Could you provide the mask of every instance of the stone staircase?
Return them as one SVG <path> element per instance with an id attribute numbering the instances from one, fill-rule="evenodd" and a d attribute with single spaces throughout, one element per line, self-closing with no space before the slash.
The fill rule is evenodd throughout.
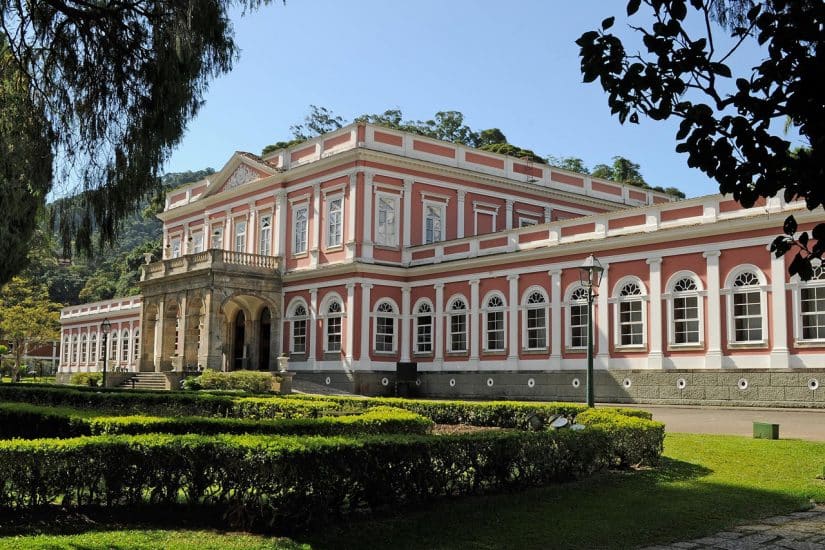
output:
<path id="1" fill-rule="evenodd" d="M 166 390 L 166 378 L 163 373 L 155 372 L 137 372 L 118 386 L 119 388 L 133 389 Z"/>

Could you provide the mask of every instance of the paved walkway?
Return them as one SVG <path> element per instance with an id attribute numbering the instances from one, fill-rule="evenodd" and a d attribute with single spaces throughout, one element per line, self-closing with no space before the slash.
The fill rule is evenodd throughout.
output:
<path id="1" fill-rule="evenodd" d="M 825 441 L 825 409 L 780 409 L 688 406 L 669 406 L 634 404 L 623 405 L 652 412 L 654 419 L 665 423 L 667 432 L 677 433 L 729 434 L 734 435 L 753 436 L 753 422 L 766 422 L 780 424 L 779 435 L 781 439 L 801 439 L 817 441 Z"/>
<path id="2" fill-rule="evenodd" d="M 648 547 L 644 550 L 677 549 L 692 549 L 703 550 L 708 549 L 741 550 L 773 548 L 795 550 L 825 550 L 825 506 L 819 506 L 809 511 L 799 512 L 784 516 L 779 516 L 762 520 L 757 524 L 740 526 L 730 531 L 720 532 L 708 537 L 665 545 Z"/>

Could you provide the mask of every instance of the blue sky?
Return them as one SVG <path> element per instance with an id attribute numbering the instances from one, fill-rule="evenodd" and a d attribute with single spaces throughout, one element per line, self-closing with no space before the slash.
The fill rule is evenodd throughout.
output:
<path id="1" fill-rule="evenodd" d="M 476 129 L 499 127 L 511 143 L 531 149 L 540 155 L 577 156 L 591 166 L 620 154 L 640 164 L 644 178 L 653 185 L 680 187 L 689 197 L 717 192 L 718 186 L 698 171 L 686 167 L 685 156 L 674 153 L 676 122 L 620 125 L 609 113 L 606 96 L 598 84 L 582 84 L 576 39 L 584 31 L 596 28 L 604 17 L 616 14 L 619 34 L 633 36 L 626 28 L 625 1 L 605 0 L 552 1 L 418 0 L 413 2 L 316 0 L 289 0 L 285 6 L 278 2 L 241 17 L 238 12 L 232 17 L 241 54 L 232 72 L 214 81 L 205 97 L 206 102 L 164 170 L 181 171 L 206 167 L 221 168 L 235 149 L 259 153 L 266 144 L 290 138 L 289 125 L 301 122 L 312 104 L 326 107 L 346 119 L 399 107 L 407 119 L 426 119 L 442 109 L 463 111 L 466 123 Z M 751 67 L 757 63 L 757 52 L 745 50 L 736 63 Z"/>

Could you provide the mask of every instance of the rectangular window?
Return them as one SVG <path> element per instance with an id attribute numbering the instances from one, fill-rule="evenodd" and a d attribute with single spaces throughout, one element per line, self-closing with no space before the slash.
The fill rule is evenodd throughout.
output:
<path id="1" fill-rule="evenodd" d="M 220 224 L 216 226 L 213 226 L 211 237 L 210 248 L 215 249 L 223 249 L 223 228 Z"/>
<path id="2" fill-rule="evenodd" d="M 416 351 L 419 353 L 428 353 L 432 352 L 432 335 L 433 319 L 431 315 L 421 315 L 416 318 L 417 322 L 416 337 Z"/>
<path id="3" fill-rule="evenodd" d="M 394 352 L 394 319 L 390 317 L 384 317 L 378 316 L 376 320 L 375 352 Z"/>
<path id="4" fill-rule="evenodd" d="M 193 249 L 192 252 L 195 253 L 203 252 L 204 242 L 204 236 L 202 231 L 200 231 L 192 234 L 192 245 Z"/>
<path id="5" fill-rule="evenodd" d="M 244 220 L 240 220 L 235 222 L 235 228 L 234 251 L 239 252 L 246 252 L 246 238 L 247 222 Z"/>
<path id="6" fill-rule="evenodd" d="M 581 304 L 574 304 L 570 306 L 570 320 L 571 342 L 571 348 L 583 348 L 587 346 L 587 325 L 588 305 L 585 303 Z"/>
<path id="7" fill-rule="evenodd" d="M 342 322 L 342 317 L 329 317 L 327 320 L 327 347 L 326 351 L 331 352 L 341 352 L 341 346 Z"/>
<path id="8" fill-rule="evenodd" d="M 387 246 L 398 246 L 397 215 L 397 198 L 389 196 L 383 196 L 379 195 L 377 208 L 376 233 L 376 244 Z"/>
<path id="9" fill-rule="evenodd" d="M 177 258 L 181 256 L 181 240 L 178 238 L 176 238 L 171 241 L 171 258 Z"/>
<path id="10" fill-rule="evenodd" d="M 674 327 L 674 344 L 682 344 L 699 343 L 699 314 L 698 297 L 694 296 L 686 297 L 675 297 L 673 301 Z"/>
<path id="11" fill-rule="evenodd" d="M 298 254 L 305 253 L 307 249 L 308 212 L 308 206 L 304 205 L 294 209 L 293 214 L 293 253 Z"/>
<path id="12" fill-rule="evenodd" d="M 334 199 L 330 199 L 327 203 L 327 247 L 333 247 L 342 245 L 343 198 L 339 197 Z"/>
<path id="13" fill-rule="evenodd" d="M 527 349 L 546 349 L 547 345 L 546 340 L 546 317 L 544 308 L 532 308 L 526 310 L 527 338 Z"/>
<path id="14" fill-rule="evenodd" d="M 429 244 L 441 241 L 444 239 L 442 230 L 443 224 L 443 206 L 433 205 L 425 205 L 425 212 L 424 244 Z"/>
<path id="15" fill-rule="evenodd" d="M 501 351 L 505 349 L 504 340 L 504 311 L 493 311 L 487 313 L 487 350 L 492 351 Z"/>
<path id="16" fill-rule="evenodd" d="M 452 314 L 450 317 L 450 351 L 455 352 L 466 351 L 467 347 L 467 337 L 466 314 L 462 313 L 460 314 Z"/>
<path id="17" fill-rule="evenodd" d="M 292 321 L 292 353 L 297 354 L 302 354 L 306 353 L 306 335 L 307 323 L 306 319 Z"/>
<path id="18" fill-rule="evenodd" d="M 265 215 L 260 218 L 258 254 L 263 256 L 267 256 L 271 255 L 272 225 L 272 215 Z"/>
<path id="19" fill-rule="evenodd" d="M 537 220 L 530 218 L 523 217 L 519 217 L 519 226 L 520 228 L 537 225 Z"/>
<path id="20" fill-rule="evenodd" d="M 801 289 L 802 339 L 807 340 L 820 340 L 825 339 L 825 286 L 817 286 L 819 287 L 805 288 Z"/>
<path id="21" fill-rule="evenodd" d="M 643 344 L 643 332 L 642 309 L 643 302 L 639 300 L 620 302 L 620 346 L 634 346 Z"/>
<path id="22" fill-rule="evenodd" d="M 734 336 L 735 342 L 762 342 L 761 292 L 757 291 L 749 292 L 737 292 L 733 294 Z"/>

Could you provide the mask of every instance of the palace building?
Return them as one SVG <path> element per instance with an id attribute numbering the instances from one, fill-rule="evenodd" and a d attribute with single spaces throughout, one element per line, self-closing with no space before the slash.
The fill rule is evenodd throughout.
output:
<path id="1" fill-rule="evenodd" d="M 367 124 L 353 125 L 264 157 L 238 152 L 215 175 L 169 192 L 163 214 L 164 258 L 148 259 L 141 276 L 142 295 L 63 309 L 60 375 L 99 370 L 104 352 L 115 383 L 137 372 L 165 373 L 171 379 L 203 368 L 277 370 L 279 357 L 288 357 L 288 369 L 298 377 L 366 394 L 393 393 L 400 365 L 413 365 L 415 390 L 425 396 L 576 400 L 584 399 L 588 301 L 578 268 L 592 253 L 604 268 L 593 310 L 597 401 L 825 405 L 825 280 L 824 268 L 807 284 L 786 275 L 790 258 L 773 259 L 767 247 L 790 213 L 800 222 L 800 230 L 810 229 L 822 214 L 774 197 L 748 210 L 720 194 L 675 201 L 668 195 L 574 173 L 541 164 Z M 100 324 L 105 318 L 112 325 L 104 350 Z"/>

